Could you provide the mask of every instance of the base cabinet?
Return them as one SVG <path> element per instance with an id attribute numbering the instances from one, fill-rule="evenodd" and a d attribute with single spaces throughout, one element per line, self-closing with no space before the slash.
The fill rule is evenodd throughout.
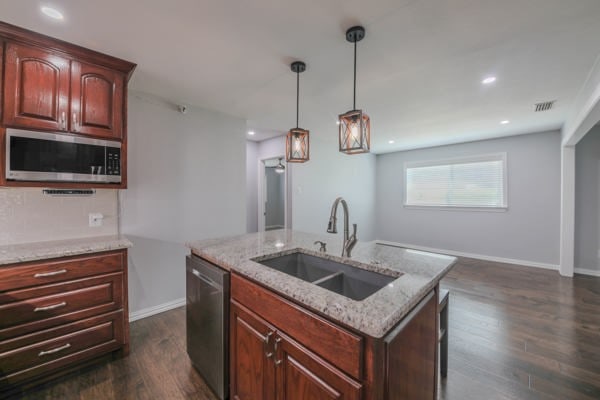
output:
<path id="1" fill-rule="evenodd" d="M 128 354 L 129 332 L 127 297 L 127 249 L 102 253 L 0 266 L 0 398 L 64 373 L 74 370 L 84 363 L 112 353 Z"/>
<path id="2" fill-rule="evenodd" d="M 231 347 L 231 370 L 232 374 L 231 393 L 233 399 L 246 400 L 262 399 L 267 400 L 316 400 L 320 399 L 359 400 L 361 396 L 361 385 L 316 355 L 263 319 L 234 300 L 231 309 L 232 316 Z"/>
<path id="3" fill-rule="evenodd" d="M 437 288 L 431 291 L 383 338 L 361 336 L 322 317 L 233 272 L 231 280 L 230 366 L 231 376 L 231 399 L 239 400 L 435 400 L 437 395 Z M 336 347 L 341 341 L 345 345 Z"/>
<path id="4" fill-rule="evenodd" d="M 278 399 L 293 400 L 319 399 L 354 400 L 360 400 L 362 388 L 361 384 L 348 377 L 340 371 L 322 360 L 295 341 L 279 331 L 275 340 L 278 345 L 275 362 L 276 368 L 276 380 L 278 384 Z"/>

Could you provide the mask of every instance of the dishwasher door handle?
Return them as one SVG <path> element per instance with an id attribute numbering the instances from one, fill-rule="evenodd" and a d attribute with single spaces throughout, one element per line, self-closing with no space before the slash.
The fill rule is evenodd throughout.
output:
<path id="1" fill-rule="evenodd" d="M 198 278 L 207 284 L 216 289 L 222 289 L 222 286 L 217 283 L 205 275 L 201 273 L 196 269 L 192 267 L 192 273 Z"/>

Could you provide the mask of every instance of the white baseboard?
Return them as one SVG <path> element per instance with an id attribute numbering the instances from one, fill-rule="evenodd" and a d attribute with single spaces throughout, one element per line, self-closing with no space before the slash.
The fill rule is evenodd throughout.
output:
<path id="1" fill-rule="evenodd" d="M 176 308 L 183 306 L 187 303 L 185 298 L 181 298 L 165 303 L 133 312 L 130 312 L 129 317 L 129 321 L 131 322 L 151 316 L 157 314 Z"/>
<path id="2" fill-rule="evenodd" d="M 574 271 L 575 273 L 580 274 L 598 277 L 600 277 L 600 270 L 594 270 L 583 268 L 575 268 Z"/>
<path id="3" fill-rule="evenodd" d="M 422 246 L 407 244 L 380 240 L 376 240 L 376 243 L 392 246 L 407 248 L 429 252 L 449 255 L 461 257 L 472 258 L 496 262 L 519 265 L 554 270 L 559 271 L 559 265 L 522 260 L 506 258 L 470 253 L 461 252 L 450 250 L 433 248 Z"/>

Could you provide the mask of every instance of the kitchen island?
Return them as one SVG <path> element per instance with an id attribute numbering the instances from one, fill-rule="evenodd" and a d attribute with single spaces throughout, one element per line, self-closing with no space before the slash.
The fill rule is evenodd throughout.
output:
<path id="1" fill-rule="evenodd" d="M 305 398 L 408 399 L 435 399 L 437 378 L 437 298 L 439 281 L 454 265 L 456 258 L 368 242 L 358 242 L 351 258 L 341 258 L 341 242 L 337 236 L 311 234 L 288 230 L 278 230 L 188 243 L 192 254 L 231 272 L 230 358 L 231 362 L 231 397 L 241 399 L 264 398 Z M 363 300 L 355 300 L 262 264 L 266 260 L 297 253 L 315 257 L 388 276 L 390 282 Z M 320 252 L 316 240 L 328 243 L 326 252 Z"/>

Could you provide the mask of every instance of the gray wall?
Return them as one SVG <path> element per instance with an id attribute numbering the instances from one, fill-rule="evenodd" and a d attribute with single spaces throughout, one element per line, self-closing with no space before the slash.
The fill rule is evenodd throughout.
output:
<path id="1" fill-rule="evenodd" d="M 246 225 L 246 229 L 247 233 L 256 232 L 258 231 L 257 209 L 258 205 L 258 194 L 257 190 L 258 186 L 258 163 L 258 149 L 259 143 L 247 140 L 246 145 L 246 214 L 247 218 Z"/>
<path id="2" fill-rule="evenodd" d="M 381 155 L 377 158 L 377 183 L 376 206 L 377 238 L 406 244 L 480 255 L 526 261 L 533 263 L 557 265 L 559 261 L 560 208 L 560 132 L 555 131 L 518 136 Z M 502 212 L 408 209 L 403 206 L 403 164 L 408 161 L 422 161 L 491 153 L 506 152 L 508 171 L 508 211 Z"/>
<path id="3" fill-rule="evenodd" d="M 576 146 L 576 186 L 575 209 L 575 268 L 600 271 L 600 125 L 596 125 Z"/>
<path id="4" fill-rule="evenodd" d="M 134 242 L 134 248 L 130 250 L 129 267 L 129 296 L 130 311 L 134 313 L 167 303 L 179 301 L 185 297 L 185 242 L 246 232 L 246 207 L 244 202 L 246 182 L 245 161 L 245 121 L 222 114 L 191 107 L 185 115 L 178 112 L 175 106 L 151 96 L 132 93 L 129 98 L 129 118 L 128 189 L 121 192 L 121 231 Z"/>
<path id="5" fill-rule="evenodd" d="M 348 202 L 350 218 L 350 223 L 358 223 L 357 238 L 361 241 L 375 240 L 375 179 L 376 156 L 372 154 L 347 155 L 340 153 L 335 119 L 330 118 L 325 121 L 308 122 L 305 126 L 310 128 L 310 161 L 293 166 L 293 209 L 294 229 L 302 231 L 325 234 L 332 204 L 337 197 L 341 196 Z M 338 235 L 330 235 L 332 241 L 342 241 L 343 227 L 338 225 Z M 337 215 L 339 223 L 343 221 L 341 206 Z"/>

